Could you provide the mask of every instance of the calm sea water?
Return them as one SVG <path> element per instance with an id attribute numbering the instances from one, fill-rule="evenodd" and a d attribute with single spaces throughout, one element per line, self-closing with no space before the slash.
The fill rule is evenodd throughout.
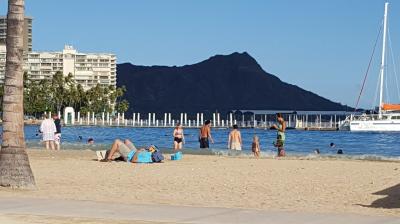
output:
<path id="1" fill-rule="evenodd" d="M 313 151 L 318 148 L 323 156 L 336 156 L 336 150 L 339 148 L 343 150 L 346 156 L 364 159 L 385 159 L 400 160 L 400 133 L 371 133 L 340 131 L 310 131 L 288 130 L 286 134 L 286 153 L 290 156 L 305 156 L 313 154 Z M 96 150 L 109 148 L 115 138 L 123 139 L 128 138 L 132 140 L 136 145 L 143 146 L 154 144 L 165 150 L 171 149 L 173 145 L 172 128 L 138 128 L 116 127 L 62 127 L 62 147 L 66 149 L 91 149 Z M 216 143 L 210 145 L 211 151 L 200 150 L 198 140 L 198 129 L 184 129 L 187 152 L 198 154 L 219 153 L 228 154 L 227 144 L 229 129 L 212 129 L 212 134 Z M 243 150 L 242 155 L 251 154 L 251 146 L 252 138 L 255 134 L 259 136 L 261 147 L 263 154 L 269 156 L 275 154 L 275 149 L 272 144 L 275 140 L 276 136 L 276 131 L 272 130 L 250 129 L 241 129 L 243 141 Z M 41 136 L 37 134 L 38 126 L 25 126 L 25 135 L 28 147 L 37 148 L 42 147 L 41 142 Z M 94 138 L 96 144 L 90 145 L 86 144 L 87 138 Z M 336 144 L 336 149 L 331 149 L 328 145 L 332 142 Z M 82 141 L 78 138 L 82 135 Z"/>

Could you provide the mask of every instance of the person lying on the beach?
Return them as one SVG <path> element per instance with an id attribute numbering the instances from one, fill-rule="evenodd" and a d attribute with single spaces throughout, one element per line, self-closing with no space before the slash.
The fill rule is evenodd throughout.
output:
<path id="1" fill-rule="evenodd" d="M 116 153 L 119 153 L 120 155 L 121 160 L 128 162 L 135 163 L 149 163 L 153 162 L 152 159 L 152 153 L 156 151 L 155 147 L 153 146 L 148 147 L 148 149 L 140 148 L 142 149 L 137 149 L 133 143 L 129 140 L 127 138 L 124 142 L 120 141 L 122 140 L 116 139 L 113 144 L 110 150 L 108 150 L 105 154 L 105 158 L 100 160 L 100 162 L 110 162 L 114 160 L 113 157 Z"/>

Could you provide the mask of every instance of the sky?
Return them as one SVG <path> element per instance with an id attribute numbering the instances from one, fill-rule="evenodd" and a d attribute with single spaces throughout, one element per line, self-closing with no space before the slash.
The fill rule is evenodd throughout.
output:
<path id="1" fill-rule="evenodd" d="M 285 82 L 293 84 L 336 102 L 351 106 L 355 105 L 379 29 L 382 22 L 385 0 L 200 0 L 70 0 L 66 1 L 44 0 L 26 0 L 26 15 L 33 16 L 33 51 L 60 51 L 65 44 L 72 44 L 79 52 L 111 52 L 117 55 L 118 63 L 128 62 L 138 65 L 158 65 L 177 66 L 196 63 L 205 60 L 214 55 L 245 51 L 255 58 L 265 71 L 275 75 Z M 394 103 L 400 103 L 399 91 L 395 75 L 400 67 L 400 1 L 392 0 L 389 6 L 389 33 L 392 51 L 388 51 L 389 58 L 388 63 L 388 78 L 385 85 L 390 90 L 384 97 Z M 360 103 L 361 107 L 370 108 L 376 105 L 376 90 L 382 44 L 380 38 Z M 0 0 L 0 14 L 6 15 L 7 0 Z"/>

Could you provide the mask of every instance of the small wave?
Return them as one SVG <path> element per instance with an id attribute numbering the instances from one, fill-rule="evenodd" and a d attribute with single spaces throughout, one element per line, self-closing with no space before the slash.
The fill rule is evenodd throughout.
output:
<path id="1" fill-rule="evenodd" d="M 301 154 L 302 153 L 293 154 L 287 153 L 287 156 L 285 156 L 284 159 L 310 160 L 352 160 L 375 161 L 381 161 L 400 162 L 400 156 L 385 156 L 369 154 L 359 155 L 348 155 L 326 154 L 313 154 L 315 153 Z M 254 157 L 253 153 L 247 150 L 239 151 L 230 150 L 224 149 L 213 149 L 209 150 L 195 149 L 191 149 L 189 150 L 185 149 L 182 151 L 186 154 L 197 155 L 213 155 L 231 157 L 246 158 L 250 158 Z M 269 150 L 267 151 L 261 151 L 260 156 L 262 158 L 276 158 L 277 156 L 276 151 Z"/>
<path id="2" fill-rule="evenodd" d="M 327 154 L 296 154 L 290 155 L 290 154 L 285 157 L 287 159 L 309 160 L 351 160 L 372 161 L 393 162 L 400 162 L 400 157 L 396 156 L 391 156 L 371 155 L 367 154 L 363 155 L 347 155 Z"/>
<path id="3" fill-rule="evenodd" d="M 354 155 L 346 154 L 342 155 L 332 154 L 325 154 L 303 153 L 290 153 L 290 151 L 286 151 L 287 155 L 284 159 L 311 160 L 351 160 L 374 161 L 379 161 L 400 162 L 400 156 L 387 156 L 372 154 L 366 154 Z M 189 155 L 196 155 L 219 156 L 233 157 L 240 158 L 250 158 L 254 157 L 253 153 L 249 150 L 245 150 L 239 151 L 224 149 L 215 149 L 185 148 L 182 152 Z M 97 143 L 91 145 L 80 142 L 72 143 L 68 142 L 62 144 L 62 150 L 92 150 L 94 151 L 111 149 L 111 144 Z M 260 158 L 276 158 L 277 156 L 276 151 L 272 150 L 263 150 L 260 154 Z M 30 141 L 26 143 L 28 148 L 37 149 L 43 148 L 43 144 L 39 141 Z M 174 153 L 174 150 L 170 148 L 165 148 L 161 147 L 160 149 L 163 153 L 168 154 Z M 139 146 L 138 148 L 146 147 L 144 146 Z"/>

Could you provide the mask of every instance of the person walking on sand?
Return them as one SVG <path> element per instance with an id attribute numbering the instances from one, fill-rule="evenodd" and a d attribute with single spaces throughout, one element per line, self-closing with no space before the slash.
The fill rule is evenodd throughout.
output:
<path id="1" fill-rule="evenodd" d="M 286 156 L 285 155 L 284 145 L 285 139 L 285 133 L 286 125 L 281 113 L 277 113 L 277 118 L 278 124 L 273 124 L 275 125 L 271 126 L 277 130 L 277 140 L 275 144 L 274 142 L 275 147 L 279 148 L 278 149 L 278 157 Z"/>
<path id="2" fill-rule="evenodd" d="M 259 137 L 256 135 L 254 135 L 253 138 L 252 147 L 252 151 L 255 157 L 258 158 L 260 157 L 260 150 Z"/>
<path id="3" fill-rule="evenodd" d="M 53 114 L 53 118 L 56 129 L 56 132 L 54 138 L 55 148 L 56 150 L 60 150 L 61 140 L 61 122 L 59 116 L 55 114 L 54 116 Z"/>
<path id="4" fill-rule="evenodd" d="M 234 124 L 236 125 L 233 125 L 233 130 L 230 132 L 228 140 L 228 148 L 232 150 L 242 150 L 242 140 L 240 131 L 238 129 L 238 125 Z"/>
<path id="5" fill-rule="evenodd" d="M 41 124 L 40 129 L 41 134 L 42 132 L 42 139 L 45 143 L 46 150 L 47 149 L 49 149 L 54 150 L 54 146 L 55 134 L 57 131 L 55 124 L 53 120 L 54 119 L 49 118 L 48 115 L 44 115 L 44 119 Z"/>
<path id="6" fill-rule="evenodd" d="M 184 138 L 183 129 L 182 125 L 179 123 L 178 122 L 173 132 L 174 142 L 174 150 L 181 150 L 183 145 L 185 142 Z"/>
<path id="7" fill-rule="evenodd" d="M 200 148 L 209 148 L 209 142 L 210 140 L 213 145 L 214 141 L 211 135 L 211 130 L 210 125 L 211 127 L 211 121 L 209 120 L 208 119 L 200 129 L 199 136 Z"/>

